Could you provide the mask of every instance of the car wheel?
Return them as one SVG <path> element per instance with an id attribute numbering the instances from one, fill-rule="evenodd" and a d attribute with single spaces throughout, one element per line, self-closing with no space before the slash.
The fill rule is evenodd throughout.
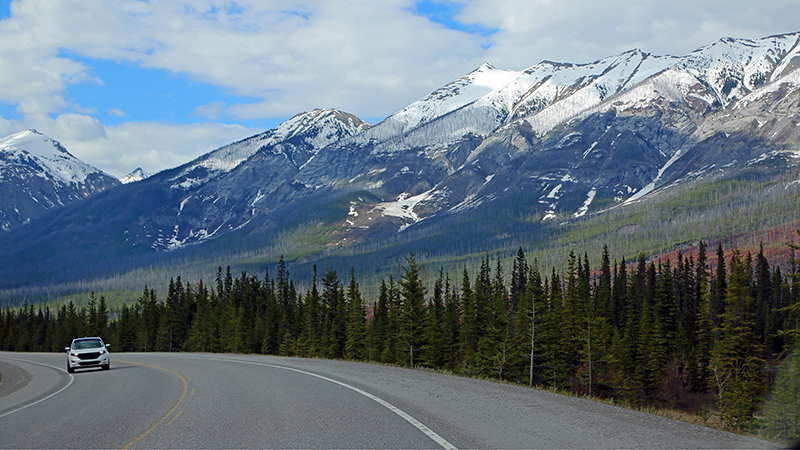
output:
<path id="1" fill-rule="evenodd" d="M 108 364 L 101 366 L 103 370 L 109 370 L 110 368 L 110 361 Z"/>
<path id="2" fill-rule="evenodd" d="M 74 373 L 74 368 L 72 368 L 68 363 L 67 368 L 67 372 L 71 374 Z"/>

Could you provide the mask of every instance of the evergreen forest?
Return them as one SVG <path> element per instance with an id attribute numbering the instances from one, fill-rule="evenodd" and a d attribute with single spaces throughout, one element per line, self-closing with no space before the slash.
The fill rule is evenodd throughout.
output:
<path id="1" fill-rule="evenodd" d="M 437 369 L 468 376 L 479 376 L 613 400 L 628 405 L 677 409 L 717 418 L 727 430 L 751 430 L 758 426 L 773 439 L 787 441 L 800 437 L 800 384 L 796 380 L 800 356 L 794 343 L 800 332 L 800 274 L 791 244 L 791 267 L 770 266 L 762 250 L 755 255 L 725 250 L 721 244 L 712 250 L 702 241 L 696 255 L 648 260 L 642 254 L 634 261 L 612 261 L 606 246 L 593 266 L 587 254 L 568 253 L 562 269 L 543 268 L 520 249 L 508 268 L 486 256 L 477 270 L 452 274 L 439 269 L 431 286 L 423 285 L 424 270 L 410 253 L 396 275 L 382 281 L 377 299 L 363 299 L 353 268 L 345 277 L 331 269 L 319 274 L 316 268 L 305 292 L 298 290 L 282 258 L 272 273 L 235 275 L 220 267 L 212 284 L 173 278 L 164 296 L 146 286 L 136 302 L 110 311 L 105 298 L 91 294 L 86 307 L 78 308 L 71 301 L 54 311 L 26 303 L 22 308 L 0 310 L 0 350 L 61 352 L 75 336 L 100 336 L 113 345 L 112 350 L 130 352 L 229 352 L 355 360 Z"/>

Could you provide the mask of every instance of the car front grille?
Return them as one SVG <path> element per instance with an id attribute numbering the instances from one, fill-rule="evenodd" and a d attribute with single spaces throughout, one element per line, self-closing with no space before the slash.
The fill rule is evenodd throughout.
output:
<path id="1" fill-rule="evenodd" d="M 82 360 L 89 360 L 96 359 L 100 357 L 100 353 L 98 352 L 94 352 L 90 353 L 82 353 L 78 354 L 78 358 Z"/>

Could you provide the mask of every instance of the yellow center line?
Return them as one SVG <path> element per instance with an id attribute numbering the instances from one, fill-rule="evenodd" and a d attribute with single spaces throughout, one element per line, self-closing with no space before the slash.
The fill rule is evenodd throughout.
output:
<path id="1" fill-rule="evenodd" d="M 171 426 L 174 421 L 181 415 L 183 411 L 181 410 L 165 425 L 167 426 Z"/>
<path id="2" fill-rule="evenodd" d="M 195 388 L 192 388 L 191 391 L 190 396 L 194 396 L 195 390 Z"/>
<path id="3" fill-rule="evenodd" d="M 176 410 L 183 400 L 186 394 L 187 388 L 187 384 L 186 379 L 174 371 L 157 366 L 128 361 L 114 360 L 114 362 L 119 362 L 133 364 L 153 368 L 171 373 L 176 376 L 181 380 L 183 387 L 181 396 L 173 407 L 160 419 L 153 425 L 132 441 L 123 447 L 123 450 L 128 449 L 156 428 L 170 416 Z M 170 425 L 183 411 L 182 410 L 166 425 Z"/>

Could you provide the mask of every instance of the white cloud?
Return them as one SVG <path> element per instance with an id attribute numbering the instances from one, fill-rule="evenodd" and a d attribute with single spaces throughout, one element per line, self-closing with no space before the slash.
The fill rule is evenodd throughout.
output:
<path id="1" fill-rule="evenodd" d="M 59 137 L 57 140 L 70 141 L 83 141 L 101 139 L 106 139 L 107 137 L 104 126 L 97 119 L 89 116 L 72 113 L 58 115 L 52 125 L 52 134 Z"/>
<path id="2" fill-rule="evenodd" d="M 362 1 L 338 0 L 311 3 L 276 1 L 239 2 L 243 9 L 219 7 L 220 3 L 211 1 L 157 2 L 82 0 L 26 0 L 12 4 L 12 19 L 3 22 L 2 35 L 29 41 L 29 47 L 16 53 L 31 52 L 53 68 L 49 77 L 39 74 L 49 83 L 37 92 L 33 68 L 13 78 L 18 82 L 31 79 L 25 93 L 0 99 L 15 104 L 27 98 L 48 98 L 49 105 L 32 105 L 26 109 L 32 113 L 51 113 L 67 107 L 60 96 L 68 83 L 90 81 L 89 70 L 81 64 L 59 56 L 59 48 L 86 57 L 128 62 L 147 68 L 163 69 L 214 85 L 240 96 L 263 99 L 263 104 L 233 107 L 230 111 L 245 118 L 264 117 L 289 117 L 300 111 L 322 106 L 334 106 L 368 116 L 387 113 L 399 108 L 450 80 L 451 74 L 470 70 L 479 64 L 480 39 L 436 25 L 410 12 L 413 2 L 408 0 Z M 7 41 L 6 47 L 20 47 Z M 25 65 L 46 66 L 33 62 Z M 3 80 L 0 85 L 12 86 Z"/>
<path id="3" fill-rule="evenodd" d="M 229 143 L 254 135 L 264 130 L 218 124 L 209 122 L 205 123 L 182 125 L 146 122 L 128 122 L 113 126 L 105 126 L 103 136 L 76 138 L 51 136 L 64 144 L 71 153 L 80 159 L 117 177 L 124 176 L 139 166 L 146 172 L 152 173 L 178 166 Z"/>
<path id="4" fill-rule="evenodd" d="M 549 0 L 464 0 L 459 20 L 498 30 L 492 37 L 492 46 L 487 52 L 498 65 L 521 68 L 545 59 L 573 62 L 588 62 L 638 47 L 645 51 L 656 54 L 685 55 L 699 47 L 710 44 L 722 37 L 758 38 L 770 35 L 800 30 L 800 10 L 794 0 L 770 0 L 755 2 L 748 0 L 688 0 L 654 1 L 609 0 L 600 2 L 592 0 L 555 1 Z"/>
<path id="5" fill-rule="evenodd" d="M 178 166 L 225 145 L 259 133 L 264 130 L 216 123 L 175 124 L 148 122 L 127 122 L 112 126 L 104 126 L 96 118 L 72 113 L 58 115 L 55 119 L 40 115 L 34 120 L 25 122 L 11 121 L 0 117 L 0 137 L 7 136 L 24 129 L 33 128 L 62 143 L 75 157 L 116 177 L 122 177 L 140 166 L 145 172 L 152 173 Z"/>
<path id="6" fill-rule="evenodd" d="M 211 120 L 218 120 L 221 115 L 225 112 L 227 106 L 224 102 L 218 101 L 196 107 L 194 115 L 207 118 Z"/>

